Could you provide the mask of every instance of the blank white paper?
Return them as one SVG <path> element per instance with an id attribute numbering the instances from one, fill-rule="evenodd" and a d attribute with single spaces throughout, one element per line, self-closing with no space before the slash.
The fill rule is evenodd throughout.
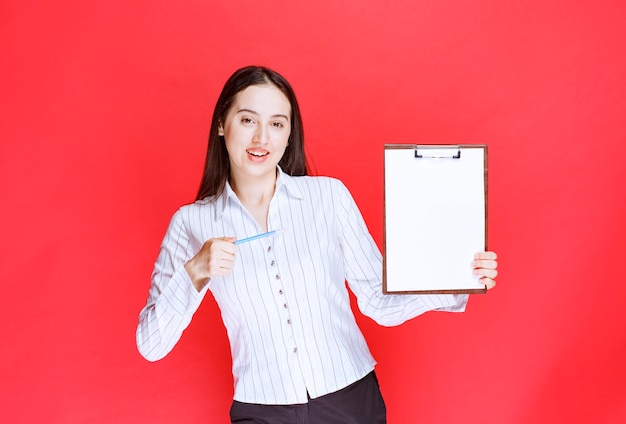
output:
<path id="1" fill-rule="evenodd" d="M 485 250 L 485 149 L 479 147 L 467 148 L 462 146 L 460 159 L 444 158 L 415 158 L 413 145 L 406 148 L 385 149 L 385 275 L 387 292 L 408 292 L 483 289 L 477 277 L 472 275 L 471 263 L 474 253 Z"/>

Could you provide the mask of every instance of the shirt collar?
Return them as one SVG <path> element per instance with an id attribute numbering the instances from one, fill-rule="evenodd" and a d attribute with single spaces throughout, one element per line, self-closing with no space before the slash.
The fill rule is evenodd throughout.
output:
<path id="1" fill-rule="evenodd" d="M 288 195 L 293 197 L 297 199 L 303 200 L 304 196 L 296 181 L 296 177 L 291 176 L 283 172 L 279 165 L 277 168 L 278 172 L 277 176 L 276 189 L 276 194 L 281 190 L 285 190 Z"/>
<path id="2" fill-rule="evenodd" d="M 286 195 L 301 200 L 305 198 L 295 179 L 297 177 L 293 177 L 283 172 L 279 165 L 277 168 L 277 177 L 275 191 L 275 196 L 279 195 L 283 190 Z M 218 215 L 218 218 L 224 213 L 229 201 L 239 202 L 236 195 L 228 181 L 226 181 L 223 193 L 216 199 L 216 211 Z"/>

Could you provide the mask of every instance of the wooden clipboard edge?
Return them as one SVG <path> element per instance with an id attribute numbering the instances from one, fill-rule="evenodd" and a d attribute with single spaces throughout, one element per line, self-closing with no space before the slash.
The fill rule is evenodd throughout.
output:
<path id="1" fill-rule="evenodd" d="M 386 203 L 385 158 L 383 153 L 383 188 L 384 192 L 383 203 L 383 273 L 382 277 L 383 281 L 383 294 L 388 295 L 399 294 L 397 295 L 408 294 L 483 294 L 487 293 L 487 288 L 477 289 L 424 290 L 398 291 L 390 291 L 387 289 L 386 254 Z M 415 150 L 418 146 L 427 146 L 430 148 L 443 148 L 458 147 L 462 150 L 465 148 L 481 148 L 485 151 L 483 153 L 484 163 L 484 197 L 485 203 L 484 207 L 485 215 L 485 239 L 484 250 L 487 251 L 488 247 L 488 164 L 488 146 L 485 144 L 385 144 L 383 151 L 387 150 L 406 149 L 411 149 Z"/>
<path id="2" fill-rule="evenodd" d="M 427 295 L 432 294 L 484 294 L 487 292 L 487 288 L 479 288 L 475 289 L 454 289 L 432 290 L 422 290 L 400 291 L 391 291 L 383 292 L 383 294 L 390 295 L 406 295 L 423 294 Z"/>

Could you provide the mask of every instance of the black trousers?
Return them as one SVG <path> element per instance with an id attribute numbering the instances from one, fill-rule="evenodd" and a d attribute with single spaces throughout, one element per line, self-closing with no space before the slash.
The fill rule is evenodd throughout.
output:
<path id="1" fill-rule="evenodd" d="M 268 405 L 245 403 L 234 401 L 230 411 L 231 423 L 242 424 L 386 424 L 386 409 L 375 373 L 372 371 L 362 379 L 336 392 L 314 399 L 310 399 L 307 404 L 285 405 Z"/>

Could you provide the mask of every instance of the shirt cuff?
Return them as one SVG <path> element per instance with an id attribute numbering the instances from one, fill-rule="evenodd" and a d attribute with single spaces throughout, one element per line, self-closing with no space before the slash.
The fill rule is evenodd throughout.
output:
<path id="1" fill-rule="evenodd" d="M 205 284 L 203 288 L 198 292 L 192 282 L 184 267 L 181 266 L 174 274 L 170 282 L 161 294 L 160 299 L 168 305 L 170 311 L 178 315 L 186 315 L 193 314 L 199 307 L 208 289 L 209 284 Z"/>
<path id="2" fill-rule="evenodd" d="M 436 309 L 437 311 L 456 312 L 464 312 L 466 308 L 467 303 L 469 299 L 469 294 L 457 294 L 453 295 L 445 295 L 445 302 L 447 305 Z"/>

